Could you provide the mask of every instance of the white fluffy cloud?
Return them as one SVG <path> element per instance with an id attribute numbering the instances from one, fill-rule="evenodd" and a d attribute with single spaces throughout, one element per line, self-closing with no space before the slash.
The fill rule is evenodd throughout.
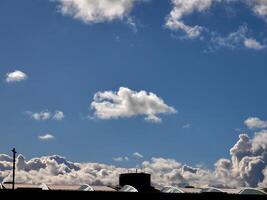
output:
<path id="1" fill-rule="evenodd" d="M 255 39 L 253 38 L 246 38 L 244 41 L 244 46 L 248 48 L 257 50 L 261 50 L 265 48 L 265 45 L 262 44 Z"/>
<path id="2" fill-rule="evenodd" d="M 37 112 L 26 111 L 25 114 L 29 115 L 32 119 L 39 121 L 44 121 L 52 119 L 58 121 L 59 121 L 63 120 L 65 116 L 64 117 L 64 112 L 62 111 L 56 111 L 53 113 L 49 112 L 51 111 L 46 110 L 45 111 Z"/>
<path id="3" fill-rule="evenodd" d="M 161 118 L 158 117 L 159 114 L 171 114 L 176 112 L 175 108 L 169 106 L 159 97 L 153 93 L 149 93 L 143 90 L 138 92 L 124 87 L 120 87 L 118 91 L 116 92 L 111 91 L 99 92 L 94 95 L 93 103 L 91 103 L 91 107 L 94 111 L 95 116 L 100 119 L 115 119 L 120 118 L 131 117 L 139 115 L 144 115 L 146 120 L 152 122 L 161 122 Z"/>
<path id="4" fill-rule="evenodd" d="M 18 70 L 14 70 L 16 71 L 8 73 L 6 75 L 6 82 L 10 83 L 11 82 L 19 82 L 27 79 L 29 77 L 23 72 Z"/>
<path id="5" fill-rule="evenodd" d="M 109 22 L 115 20 L 122 20 L 125 18 L 130 18 L 129 15 L 132 10 L 137 3 L 140 2 L 144 2 L 148 0 L 100 0 L 102 1 L 96 0 L 54 0 L 59 3 L 59 7 L 60 11 L 63 15 L 67 15 L 71 16 L 76 19 L 82 20 L 83 22 L 88 24 L 105 22 Z"/>
<path id="6" fill-rule="evenodd" d="M 45 141 L 46 140 L 51 140 L 55 138 L 52 134 L 43 134 L 45 135 L 40 135 L 38 138 L 41 140 Z"/>
<path id="7" fill-rule="evenodd" d="M 247 119 L 244 122 L 244 123 L 248 128 L 253 129 L 262 129 L 267 128 L 267 121 L 264 121 L 257 117 L 251 117 Z"/>
<path id="8" fill-rule="evenodd" d="M 215 170 L 209 170 L 205 168 L 194 167 L 183 164 L 173 159 L 159 158 L 153 158 L 148 161 L 144 161 L 141 165 L 142 170 L 152 174 L 152 181 L 153 185 L 160 187 L 172 185 L 173 186 L 182 186 L 191 185 L 195 186 L 234 187 L 245 187 L 249 186 L 254 187 L 267 187 L 267 131 L 261 130 L 252 138 L 245 134 L 241 134 L 237 143 L 230 150 L 231 159 L 220 159 L 215 164 Z M 80 184 L 103 185 L 111 185 L 116 186 L 118 183 L 118 177 L 120 173 L 124 173 L 131 169 L 121 168 L 110 165 L 95 163 L 74 163 L 69 161 L 65 158 L 60 156 L 47 156 L 38 158 L 34 158 L 27 161 L 21 154 L 17 159 L 17 182 L 38 184 L 42 183 L 51 184 Z M 12 162 L 12 158 L 6 155 L 0 155 L 0 181 L 7 181 L 11 180 Z M 117 161 L 125 160 L 125 158 L 118 158 Z"/>
<path id="9" fill-rule="evenodd" d="M 183 20 L 183 16 L 184 17 L 193 13 L 194 12 L 202 12 L 210 8 L 211 7 L 214 0 L 192 0 L 188 1 L 180 0 L 171 0 L 173 7 L 173 8 L 170 13 L 166 20 L 166 27 L 172 30 L 179 30 L 185 32 L 188 37 L 190 38 L 194 38 L 199 37 L 204 29 L 202 26 L 196 25 L 191 26 L 186 24 Z"/>

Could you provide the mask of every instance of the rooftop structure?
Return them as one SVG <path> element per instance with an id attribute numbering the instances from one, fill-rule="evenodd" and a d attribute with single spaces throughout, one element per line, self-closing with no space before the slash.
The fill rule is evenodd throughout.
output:
<path id="1" fill-rule="evenodd" d="M 38 191 L 42 191 L 46 190 L 53 191 L 72 191 L 95 192 L 123 192 L 136 193 L 149 192 L 155 193 L 154 189 L 146 190 L 144 190 L 149 188 L 145 187 L 142 191 L 131 185 L 125 185 L 116 189 L 111 187 L 105 186 L 91 186 L 86 184 L 84 185 L 56 185 L 36 184 L 27 184 L 15 183 L 15 190 Z M 234 195 L 267 195 L 267 194 L 263 189 L 249 188 L 230 189 L 218 188 L 209 187 L 205 188 L 184 188 L 169 186 L 163 187 L 160 191 L 160 193 L 173 194 L 199 194 L 218 193 Z M 12 190 L 12 183 L 2 183 L 0 186 L 0 190 Z"/>
<path id="2" fill-rule="evenodd" d="M 98 186 L 80 185 L 47 185 L 43 183 L 44 184 L 26 184 L 16 183 L 15 186 L 15 190 L 43 190 L 62 191 L 97 191 L 108 192 L 112 192 L 116 191 L 116 190 L 110 187 L 104 186 Z M 4 187 L 0 187 L 0 189 L 12 190 L 12 183 L 3 183 L 2 186 Z"/>
<path id="3" fill-rule="evenodd" d="M 137 191 L 142 192 L 159 192 L 159 191 L 155 189 L 155 188 L 151 186 L 151 175 L 146 173 L 127 173 L 125 174 L 121 174 L 119 178 L 119 186 L 122 187 L 126 186 L 130 186 L 136 189 Z"/>
<path id="4" fill-rule="evenodd" d="M 151 175 L 144 173 L 128 173 L 126 174 L 121 174 L 119 178 L 119 186 L 115 188 L 106 186 L 95 186 L 86 184 L 82 185 L 48 185 L 44 183 L 40 184 L 30 184 L 16 183 L 14 186 L 13 182 L 5 182 L 0 184 L 0 190 L 27 190 L 40 191 L 44 190 L 55 191 L 72 191 L 95 192 L 120 192 L 141 193 L 145 192 L 146 193 L 156 193 L 179 194 L 199 194 L 218 193 L 236 195 L 267 195 L 264 189 L 250 188 L 229 189 L 210 187 L 197 188 L 191 187 L 181 187 L 167 186 L 162 188 L 158 190 L 154 188 L 151 184 Z"/>
<path id="5" fill-rule="evenodd" d="M 128 185 L 123 186 L 119 191 L 122 192 L 138 192 L 138 190 L 132 186 Z"/>
<path id="6" fill-rule="evenodd" d="M 165 187 L 160 191 L 163 193 L 184 193 L 184 191 L 176 187 L 170 186 L 166 187 Z"/>
<path id="7" fill-rule="evenodd" d="M 201 191 L 201 193 L 215 193 L 219 192 L 220 193 L 224 193 L 224 191 L 218 188 L 210 187 L 206 187 L 208 188 L 203 188 Z"/>

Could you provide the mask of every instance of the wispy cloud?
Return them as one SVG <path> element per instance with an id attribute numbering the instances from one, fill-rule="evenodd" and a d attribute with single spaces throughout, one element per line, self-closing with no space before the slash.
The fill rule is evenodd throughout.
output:
<path id="1" fill-rule="evenodd" d="M 223 6 L 230 6 L 234 3 L 246 4 L 247 6 L 253 13 L 262 18 L 267 22 L 267 2 L 264 0 L 194 0 L 190 1 L 178 0 L 171 0 L 172 9 L 167 17 L 166 16 L 165 27 L 175 32 L 182 36 L 177 38 L 183 38 L 205 40 L 205 42 L 209 44 L 209 49 L 205 52 L 211 52 L 218 49 L 223 47 L 226 48 L 236 49 L 237 47 L 241 47 L 250 49 L 255 50 L 262 50 L 266 49 L 266 45 L 261 42 L 254 37 L 248 35 L 249 32 L 247 26 L 240 26 L 238 30 L 230 32 L 227 34 L 221 34 L 220 31 L 210 29 L 207 24 L 205 27 L 198 24 L 192 25 L 188 25 L 184 20 L 185 17 L 191 15 L 195 13 L 200 13 L 205 14 L 206 11 L 211 9 L 214 5 Z"/>
<path id="2" fill-rule="evenodd" d="M 236 31 L 230 33 L 226 36 L 217 35 L 219 34 L 215 33 L 211 38 L 211 42 L 213 46 L 213 47 L 218 48 L 224 47 L 233 49 L 237 47 L 238 46 L 243 45 L 243 42 L 246 38 L 247 32 L 248 34 L 248 29 L 247 25 L 243 24 L 245 25 L 240 26 Z"/>
<path id="3" fill-rule="evenodd" d="M 266 48 L 265 45 L 256 40 L 256 39 L 249 36 L 249 30 L 247 25 L 243 23 L 236 31 L 232 32 L 225 36 L 221 36 L 220 34 L 216 33 L 215 32 L 211 35 L 210 40 L 209 50 L 212 51 L 222 48 L 236 49 L 239 48 L 239 49 L 244 48 L 254 50 L 262 50 Z"/>
<path id="4" fill-rule="evenodd" d="M 185 124 L 181 127 L 184 129 L 187 129 L 191 127 L 193 125 L 189 124 Z"/>
<path id="5" fill-rule="evenodd" d="M 116 157 L 112 159 L 116 162 L 125 162 L 129 161 L 129 158 L 127 157 Z"/>
<path id="6" fill-rule="evenodd" d="M 136 153 L 133 153 L 133 155 L 135 158 L 142 159 L 144 158 L 144 156 L 138 152 L 134 152 Z"/>
<path id="7" fill-rule="evenodd" d="M 39 139 L 45 141 L 55 139 L 55 137 L 51 134 L 46 134 L 38 136 Z"/>

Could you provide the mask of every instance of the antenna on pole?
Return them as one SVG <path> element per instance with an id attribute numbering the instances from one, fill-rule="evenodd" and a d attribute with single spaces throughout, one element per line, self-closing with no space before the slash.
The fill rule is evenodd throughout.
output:
<path id="1" fill-rule="evenodd" d="M 13 177 L 12 186 L 12 190 L 15 190 L 15 169 L 16 165 L 15 167 L 16 163 L 16 153 L 17 153 L 15 148 L 12 149 L 13 157 Z"/>

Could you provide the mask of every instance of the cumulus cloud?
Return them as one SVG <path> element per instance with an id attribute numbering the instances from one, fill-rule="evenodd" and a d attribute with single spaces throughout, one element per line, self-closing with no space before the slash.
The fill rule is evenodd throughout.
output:
<path id="1" fill-rule="evenodd" d="M 259 187 L 265 188 L 264 187 L 266 188 L 267 184 L 267 168 L 265 168 L 263 172 L 264 178 L 263 182 L 259 184 Z"/>
<path id="2" fill-rule="evenodd" d="M 244 40 L 244 46 L 251 49 L 257 50 L 261 50 L 265 48 L 265 45 L 262 44 L 253 38 L 248 38 Z"/>
<path id="3" fill-rule="evenodd" d="M 59 5 L 59 9 L 62 14 L 70 16 L 74 18 L 82 21 L 87 24 L 100 23 L 105 22 L 109 22 L 115 20 L 123 20 L 125 19 L 128 24 L 130 19 L 132 25 L 133 23 L 129 15 L 132 10 L 137 3 L 148 1 L 146 0 L 100 0 L 102 1 L 96 0 L 55 0 Z"/>
<path id="4" fill-rule="evenodd" d="M 264 177 L 263 171 L 267 164 L 267 150 L 266 146 L 267 138 L 267 131 L 263 130 L 262 131 L 255 133 L 255 137 L 251 140 L 247 134 L 241 134 L 238 141 L 234 147 L 230 151 L 232 158 L 232 173 L 233 177 L 239 177 L 242 181 L 244 186 L 250 186 L 255 187 L 259 185 L 263 181 Z"/>
<path id="5" fill-rule="evenodd" d="M 257 117 L 251 117 L 247 119 L 244 122 L 244 123 L 248 128 L 253 129 L 262 129 L 267 128 L 267 121 L 264 121 Z"/>
<path id="6" fill-rule="evenodd" d="M 267 187 L 267 131 L 263 130 L 256 133 L 254 137 L 250 137 L 246 134 L 241 134 L 238 141 L 230 150 L 231 159 L 220 159 L 214 164 L 215 170 L 210 170 L 204 167 L 194 167 L 183 164 L 174 159 L 158 158 L 151 158 L 151 160 L 145 161 L 140 166 L 144 172 L 151 173 L 153 185 L 159 187 L 170 186 L 183 186 L 190 185 L 198 187 L 212 186 L 215 187 L 228 187 L 232 188 L 239 187 Z M 96 163 L 74 163 L 69 161 L 65 158 L 57 155 L 34 158 L 27 161 L 21 154 L 17 158 L 17 182 L 37 184 L 43 183 L 50 184 L 78 184 L 101 185 L 108 185 L 117 186 L 119 174 L 129 171 L 134 171 L 134 169 L 121 168 L 111 165 Z M 0 155 L 0 181 L 10 181 L 12 177 L 12 158 L 6 155 Z M 117 159 L 118 162 L 126 159 L 122 157 Z"/>
<path id="7" fill-rule="evenodd" d="M 53 135 L 49 134 L 43 134 L 45 135 L 40 135 L 38 138 L 41 140 L 45 141 L 46 140 L 51 140 L 55 138 Z"/>
<path id="8" fill-rule="evenodd" d="M 91 107 L 94 111 L 94 114 L 97 118 L 106 120 L 108 119 L 127 118 L 140 115 L 144 115 L 146 120 L 152 122 L 161 122 L 161 118 L 158 117 L 159 114 L 169 114 L 176 113 L 175 108 L 169 106 L 159 97 L 153 93 L 144 91 L 143 90 L 138 92 L 121 86 L 117 92 L 109 91 L 101 92 L 97 92 L 94 96 L 93 102 L 91 103 Z"/>
<path id="9" fill-rule="evenodd" d="M 18 70 L 14 70 L 16 71 L 8 73 L 6 75 L 6 82 L 8 83 L 15 82 L 19 82 L 27 79 L 29 77 L 23 72 Z"/>
<path id="10" fill-rule="evenodd" d="M 39 112 L 26 111 L 25 114 L 29 115 L 31 118 L 32 119 L 33 119 L 37 121 L 46 121 L 51 119 L 54 120 L 59 121 L 63 120 L 65 116 L 63 111 L 55 111 L 54 114 L 51 112 L 47 110 Z"/>

